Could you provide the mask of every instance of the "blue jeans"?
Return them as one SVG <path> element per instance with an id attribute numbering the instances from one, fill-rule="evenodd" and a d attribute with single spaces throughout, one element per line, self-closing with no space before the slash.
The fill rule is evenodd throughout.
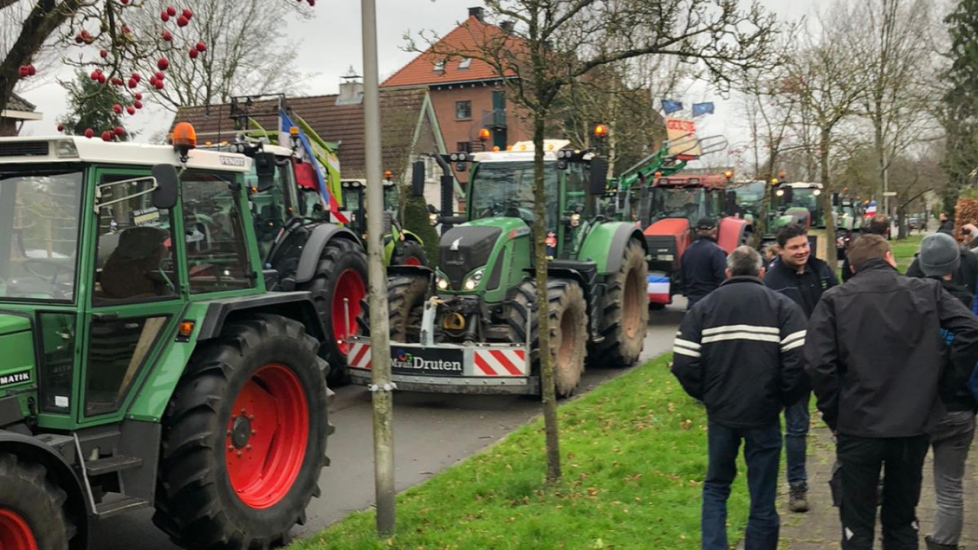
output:
<path id="1" fill-rule="evenodd" d="M 796 403 L 784 409 L 785 425 L 785 446 L 787 466 L 786 470 L 788 481 L 791 486 L 800 486 L 808 491 L 806 466 L 807 440 L 810 423 L 810 408 L 809 408 L 811 392 L 809 392 Z"/>
<path id="2" fill-rule="evenodd" d="M 741 441 L 745 442 L 744 455 L 747 466 L 747 480 L 751 500 L 749 517 L 745 539 L 745 550 L 776 550 L 778 545 L 780 523 L 776 508 L 777 482 L 782 438 L 779 422 L 774 422 L 770 427 L 759 429 L 731 429 L 710 421 L 708 428 L 708 446 L 709 466 L 703 489 L 702 520 L 702 550 L 728 550 L 729 546 L 726 533 L 727 503 L 733 481 L 737 475 L 736 462 Z"/>

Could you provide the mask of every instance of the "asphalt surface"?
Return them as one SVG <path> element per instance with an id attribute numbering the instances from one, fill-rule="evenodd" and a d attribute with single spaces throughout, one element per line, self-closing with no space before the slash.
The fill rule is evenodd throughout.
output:
<path id="1" fill-rule="evenodd" d="M 398 492 L 423 481 L 440 471 L 490 445 L 537 415 L 540 409 L 539 402 L 525 397 L 495 396 L 461 396 L 430 394 L 395 393 L 395 478 Z M 369 392 L 361 386 L 338 387 L 330 412 L 330 420 L 338 430 L 329 440 L 327 453 L 332 462 L 321 477 L 322 498 L 313 499 L 309 507 L 307 524 L 294 530 L 295 537 L 309 536 L 350 513 L 368 508 L 374 502 L 372 412 Z M 91 550 L 175 550 L 179 548 L 151 523 L 152 510 L 146 510 L 107 519 L 95 528 Z M 682 297 L 666 310 L 652 312 L 642 360 L 649 359 L 669 350 L 686 304 Z M 629 369 L 602 369 L 585 372 L 582 384 L 582 393 L 623 373 Z"/>

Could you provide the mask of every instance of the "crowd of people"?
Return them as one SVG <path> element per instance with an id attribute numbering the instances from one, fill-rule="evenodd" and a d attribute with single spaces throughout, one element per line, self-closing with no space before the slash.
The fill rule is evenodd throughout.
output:
<path id="1" fill-rule="evenodd" d="M 920 498 L 925 456 L 933 451 L 936 504 L 933 531 L 924 537 L 928 550 L 957 550 L 964 525 L 963 483 L 968 454 L 974 437 L 978 370 L 978 307 L 974 294 L 978 280 L 978 257 L 969 248 L 978 246 L 978 226 L 963 225 L 962 242 L 955 240 L 950 221 L 924 240 L 906 275 L 900 273 L 886 237 L 887 222 L 877 219 L 849 246 L 839 282 L 834 267 L 814 256 L 806 229 L 794 224 L 779 229 L 776 242 L 762 253 L 743 245 L 727 255 L 716 244 L 716 221 L 704 219 L 695 224 L 698 240 L 683 256 L 683 274 L 690 305 L 676 334 L 672 371 L 686 392 L 705 406 L 708 422 L 708 467 L 703 486 L 702 549 L 727 550 L 726 505 L 737 470 L 736 460 L 743 443 L 751 505 L 745 536 L 745 550 L 777 550 L 780 528 L 776 504 L 781 448 L 785 447 L 789 511 L 803 514 L 814 504 L 809 502 L 806 464 L 811 395 L 835 442 L 836 454 L 832 483 L 832 504 L 839 506 L 842 550 L 872 550 L 878 509 L 884 550 L 917 550 L 920 536 L 916 511 Z"/>

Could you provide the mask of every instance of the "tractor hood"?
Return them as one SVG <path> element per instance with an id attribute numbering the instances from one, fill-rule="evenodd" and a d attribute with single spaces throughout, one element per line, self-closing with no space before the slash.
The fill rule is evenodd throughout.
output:
<path id="1" fill-rule="evenodd" d="M 440 237 L 440 269 L 448 279 L 452 290 L 463 290 L 463 280 L 474 271 L 487 265 L 495 250 L 500 249 L 510 240 L 520 236 L 529 236 L 529 229 L 525 222 L 516 218 L 504 218 L 500 217 L 473 221 L 453 228 Z"/>
<path id="2" fill-rule="evenodd" d="M 684 218 L 665 218 L 654 223 L 645 229 L 644 234 L 648 236 L 656 235 L 659 236 L 675 236 L 682 235 L 689 231 L 690 227 L 690 223 L 688 219 Z"/>
<path id="3" fill-rule="evenodd" d="M 14 315 L 0 314 L 0 336 L 2 336 L 27 331 L 31 329 L 31 323 L 28 318 Z"/>

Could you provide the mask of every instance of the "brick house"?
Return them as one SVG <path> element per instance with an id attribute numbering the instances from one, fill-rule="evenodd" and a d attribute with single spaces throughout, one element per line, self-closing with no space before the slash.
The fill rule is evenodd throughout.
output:
<path id="1" fill-rule="evenodd" d="M 43 117 L 42 113 L 35 112 L 36 107 L 18 95 L 12 94 L 5 109 L 0 112 L 0 137 L 8 137 L 17 136 L 24 122 L 29 121 L 40 121 Z"/>
<path id="2" fill-rule="evenodd" d="M 447 60 L 428 49 L 380 84 L 383 90 L 427 89 L 439 121 L 444 144 L 451 151 L 485 150 L 497 145 L 501 149 L 518 141 L 531 139 L 532 135 L 515 110 L 507 105 L 503 79 L 514 76 L 501 76 L 488 64 L 477 59 L 463 57 Z M 485 23 L 483 8 L 470 8 L 467 19 L 440 40 L 438 50 L 463 51 L 474 49 L 487 33 L 507 32 L 502 28 Z M 489 129 L 489 138 L 486 142 L 479 138 L 481 129 Z M 466 181 L 467 173 L 455 173 L 462 182 Z"/>

